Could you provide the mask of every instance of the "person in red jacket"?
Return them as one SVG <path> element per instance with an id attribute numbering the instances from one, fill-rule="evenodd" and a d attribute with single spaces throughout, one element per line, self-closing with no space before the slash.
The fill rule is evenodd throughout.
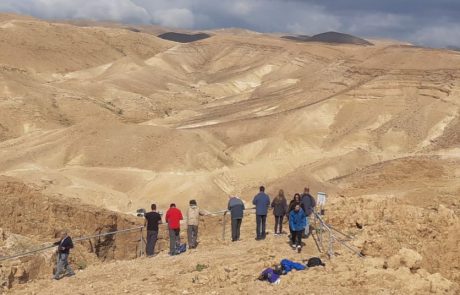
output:
<path id="1" fill-rule="evenodd" d="M 181 211 L 178 209 L 174 203 L 170 204 L 170 208 L 167 212 L 165 218 L 165 220 L 168 224 L 169 231 L 170 247 L 170 255 L 177 255 L 177 249 L 180 245 L 180 220 L 183 220 L 183 216 Z"/>

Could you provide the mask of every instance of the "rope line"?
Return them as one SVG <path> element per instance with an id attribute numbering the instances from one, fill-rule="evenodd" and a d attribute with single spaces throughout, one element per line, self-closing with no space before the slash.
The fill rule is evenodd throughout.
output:
<path id="1" fill-rule="evenodd" d="M 125 233 L 140 230 L 145 227 L 144 226 L 140 226 L 138 227 L 137 227 L 121 230 L 104 233 L 83 237 L 73 239 L 74 242 L 89 240 L 93 238 L 101 237 L 105 236 L 114 235 L 121 233 Z M 49 245 L 37 249 L 17 254 L 9 256 L 4 256 L 0 257 L 0 261 L 12 260 L 13 259 L 19 258 L 47 250 L 53 248 L 57 247 L 57 245 Z"/>
<path id="2" fill-rule="evenodd" d="M 337 241 L 349 250 L 358 256 L 362 258 L 365 256 L 359 251 L 352 247 L 353 246 L 348 245 L 346 241 L 337 237 L 334 233 L 337 233 L 344 236 L 349 239 L 353 239 L 351 237 L 337 230 L 325 222 L 324 221 L 320 215 L 316 212 L 314 212 L 316 219 L 319 220 L 321 229 L 320 229 L 322 232 L 322 228 L 326 229 L 329 235 L 329 252 L 329 256 L 333 256 L 334 255 L 333 250 L 333 245 L 334 241 Z M 322 247 L 322 239 L 321 237 L 319 242 Z"/>
<path id="3" fill-rule="evenodd" d="M 360 257 L 364 257 L 359 251 L 347 244 L 345 240 L 338 238 L 335 234 L 342 235 L 348 239 L 352 239 L 351 237 L 337 230 L 325 222 L 320 215 L 314 212 L 316 219 L 319 220 L 321 229 L 324 228 L 328 232 L 329 236 L 329 255 L 332 256 L 333 255 L 332 248 L 334 241 L 338 241 L 340 243 L 348 249 Z M 72 239 L 76 242 L 88 240 L 95 238 L 114 235 L 136 231 L 142 231 L 145 226 L 140 226 L 131 228 L 103 233 Z M 9 256 L 4 256 L 0 257 L 0 262 L 19 258 L 31 255 L 40 252 L 53 248 L 58 247 L 55 245 L 48 245 L 43 247 L 29 251 Z M 223 215 L 223 232 L 222 235 L 225 240 L 226 215 L 231 211 L 227 210 L 221 210 L 213 212 L 208 212 L 203 216 L 210 216 Z M 244 209 L 244 211 L 254 210 L 255 207 Z M 322 238 L 319 238 L 319 243 L 322 248 Z M 252 212 L 247 214 L 252 214 Z M 162 224 L 165 225 L 166 223 Z"/>
<path id="4" fill-rule="evenodd" d="M 74 242 L 89 240 L 95 238 L 113 235 L 135 231 L 141 230 L 145 227 L 143 226 L 136 227 L 104 233 L 89 236 L 81 237 L 73 239 Z M 3 261 L 11 260 L 31 255 L 40 252 L 57 247 L 58 246 L 52 245 L 48 245 L 43 247 L 29 251 L 13 255 L 7 256 L 0 256 L 0 262 Z M 225 215 L 229 210 L 220 210 L 213 212 L 209 212 L 204 216 L 213 216 L 222 214 Z M 245 210 L 250 210 L 249 208 Z M 161 224 L 164 225 L 166 224 Z"/>

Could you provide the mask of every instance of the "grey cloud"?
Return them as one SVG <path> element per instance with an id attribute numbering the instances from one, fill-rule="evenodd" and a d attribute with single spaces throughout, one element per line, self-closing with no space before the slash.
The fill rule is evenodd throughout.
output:
<path id="1" fill-rule="evenodd" d="M 443 47 L 449 45 L 460 46 L 460 22 L 457 17 L 460 13 L 460 1 L 456 0 L 344 0 L 180 0 L 10 0 L 0 0 L 0 11 L 22 13 L 45 18 L 84 18 L 102 20 L 113 20 L 132 23 L 151 23 L 171 27 L 190 29 L 206 29 L 228 27 L 241 27 L 262 32 L 279 32 L 309 34 L 314 34 L 330 30 L 340 31 L 366 37 L 399 39 L 423 45 Z"/>

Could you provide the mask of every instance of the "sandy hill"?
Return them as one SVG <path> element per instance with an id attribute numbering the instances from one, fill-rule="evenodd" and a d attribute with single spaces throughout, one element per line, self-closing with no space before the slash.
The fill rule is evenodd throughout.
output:
<path id="1" fill-rule="evenodd" d="M 389 259 L 405 247 L 422 255 L 423 280 L 435 272 L 454 284 L 459 282 L 458 263 L 458 222 L 460 186 L 458 165 L 460 149 L 460 54 L 454 51 L 419 48 L 392 41 L 373 42 L 374 46 L 312 42 L 294 42 L 270 35 L 236 29 L 208 31 L 213 37 L 190 43 L 176 43 L 156 37 L 162 30 L 156 27 L 91 23 L 81 24 L 50 22 L 14 15 L 0 16 L 0 66 L 0 174 L 35 188 L 42 196 L 59 196 L 62 200 L 77 199 L 91 210 L 132 214 L 137 208 L 147 208 L 153 200 L 163 211 L 172 200 L 183 209 L 192 197 L 208 210 L 224 209 L 229 194 L 240 194 L 248 206 L 259 184 L 265 184 L 271 197 L 282 187 L 289 197 L 309 184 L 314 192 L 327 191 L 331 199 L 328 210 L 331 221 L 347 230 L 355 230 L 356 222 L 366 225 L 357 234 L 357 245 L 376 259 Z M 357 285 L 369 288 L 390 288 L 405 293 L 404 278 L 393 285 L 358 282 L 343 291 L 354 292 Z M 270 242 L 263 246 L 249 242 L 237 250 L 269 246 L 265 253 L 279 249 Z M 29 233 L 2 222 L 5 231 L 28 238 Z M 225 246 L 216 255 L 227 260 Z M 206 292 L 218 285 L 204 285 L 200 291 Z M 56 220 L 48 220 L 50 228 L 59 226 Z M 334 282 L 327 281 L 331 289 L 338 287 Z M 212 241 L 211 231 L 203 241 Z M 441 255 L 434 254 L 437 248 L 444 249 Z M 237 264 L 231 267 L 240 270 L 244 266 Z M 45 240 L 50 231 L 37 241 Z"/>

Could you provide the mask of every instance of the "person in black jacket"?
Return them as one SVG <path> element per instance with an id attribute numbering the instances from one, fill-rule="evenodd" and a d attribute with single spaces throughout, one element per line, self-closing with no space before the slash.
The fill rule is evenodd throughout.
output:
<path id="1" fill-rule="evenodd" d="M 303 209 L 306 215 L 306 222 L 307 224 L 305 228 L 304 237 L 307 238 L 310 234 L 310 232 L 309 219 L 313 212 L 316 205 L 316 201 L 310 193 L 310 191 L 309 187 L 305 187 L 304 189 L 304 193 L 302 194 L 300 199 L 303 206 Z"/>
<path id="2" fill-rule="evenodd" d="M 157 208 L 156 204 L 151 204 L 151 212 L 149 212 L 144 215 L 145 219 L 144 226 L 148 227 L 147 228 L 147 237 L 146 250 L 146 254 L 148 257 L 152 257 L 154 255 L 154 251 L 156 243 L 158 239 L 159 226 L 162 222 L 162 218 L 160 214 L 156 211 L 158 209 Z"/>
<path id="3" fill-rule="evenodd" d="M 302 203 L 301 202 L 301 198 L 299 193 L 296 193 L 293 198 L 290 202 L 288 208 L 288 213 L 287 211 L 288 217 L 291 211 L 294 210 L 296 205 L 299 204 L 300 204 L 302 209 L 305 211 Z"/>
<path id="4" fill-rule="evenodd" d="M 69 277 L 75 275 L 73 271 L 68 262 L 69 252 L 74 246 L 71 238 L 65 230 L 61 234 L 61 239 L 53 244 L 58 247 L 57 252 L 57 260 L 56 271 L 54 275 L 54 279 L 56 280 L 60 279 L 60 275 L 64 269 Z"/>
<path id="5" fill-rule="evenodd" d="M 244 204 L 240 198 L 236 196 L 230 196 L 229 199 L 228 205 L 228 209 L 231 213 L 231 217 L 232 221 L 231 220 L 232 236 L 232 242 L 238 241 L 240 238 L 240 229 L 242 221 L 245 208 Z"/>
<path id="6" fill-rule="evenodd" d="M 273 209 L 273 213 L 275 217 L 275 230 L 274 228 L 275 235 L 281 235 L 282 233 L 282 229 L 283 219 L 287 212 L 288 208 L 287 201 L 285 197 L 284 192 L 281 188 L 278 195 L 278 196 L 274 198 L 274 199 L 271 204 L 271 206 Z"/>

